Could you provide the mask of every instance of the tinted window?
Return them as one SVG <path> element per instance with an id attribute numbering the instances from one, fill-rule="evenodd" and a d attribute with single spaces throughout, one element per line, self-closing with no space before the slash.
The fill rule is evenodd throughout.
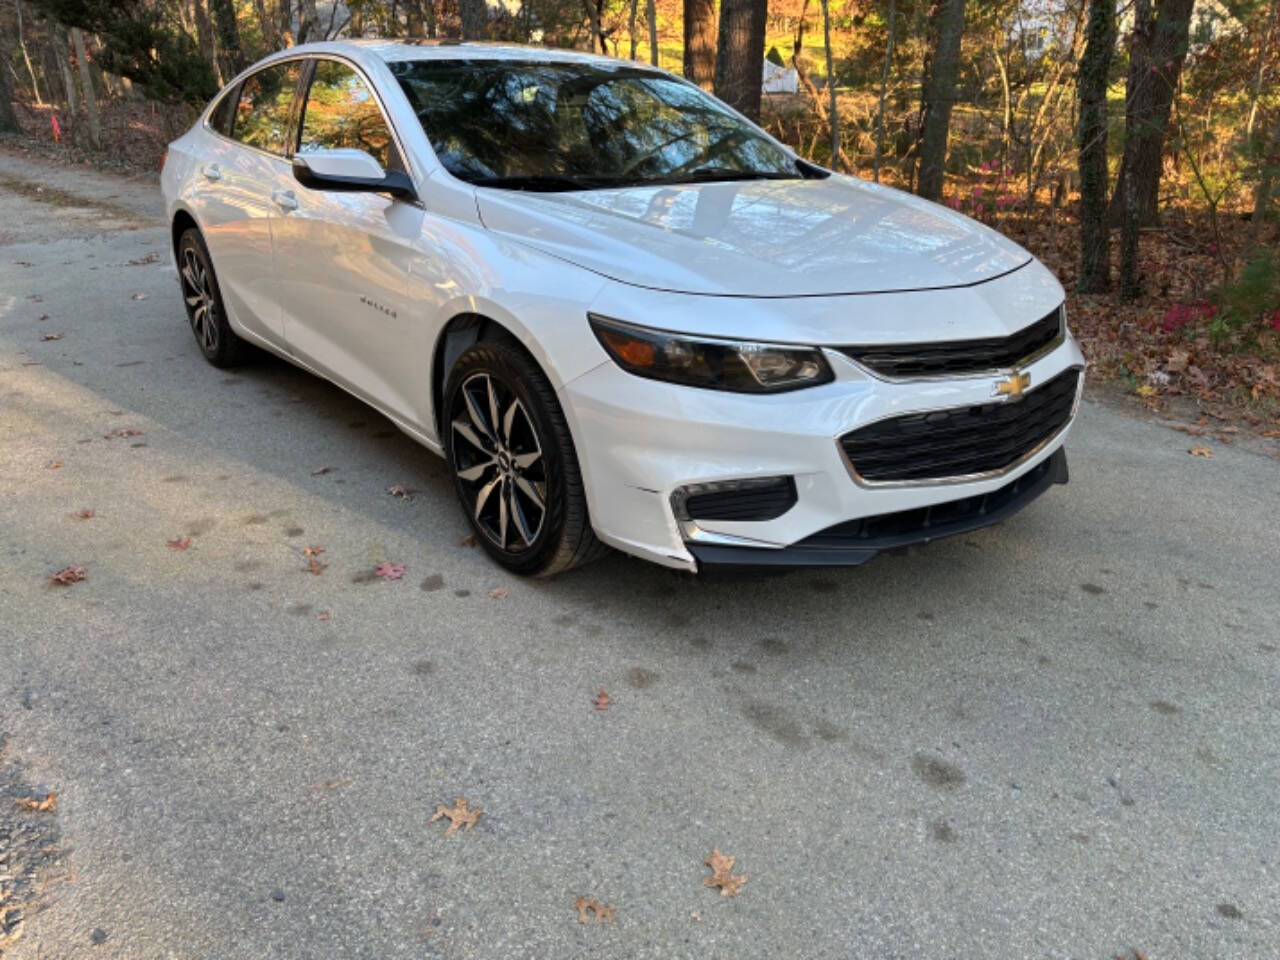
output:
<path id="1" fill-rule="evenodd" d="M 320 149 L 353 148 L 367 152 L 376 158 L 385 169 L 399 168 L 389 130 L 376 101 L 367 85 L 353 69 L 337 61 L 319 60 L 316 65 L 304 108 L 298 153 Z"/>
<path id="2" fill-rule="evenodd" d="M 669 76 L 625 65 L 549 62 L 433 60 L 398 62 L 390 65 L 443 165 L 455 176 L 477 183 L 533 189 L 570 189 L 635 183 L 682 182 L 712 179 L 794 178 L 801 175 L 789 153 L 738 118 L 727 107 L 694 86 Z"/>
<path id="3" fill-rule="evenodd" d="M 208 121 L 210 128 L 224 135 L 230 135 L 231 122 L 234 116 L 239 92 L 235 88 L 226 93 L 210 113 Z"/>
<path id="4" fill-rule="evenodd" d="M 263 69 L 245 79 L 240 90 L 231 134 L 234 139 L 273 153 L 284 154 L 291 109 L 301 69 L 301 61 L 294 60 Z"/>

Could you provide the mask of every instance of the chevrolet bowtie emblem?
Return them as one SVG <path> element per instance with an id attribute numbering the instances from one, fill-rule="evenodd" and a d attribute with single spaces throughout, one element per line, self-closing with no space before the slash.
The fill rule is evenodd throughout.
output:
<path id="1" fill-rule="evenodd" d="M 994 386 L 993 396 L 1002 396 L 1011 399 L 1020 399 L 1024 393 L 1030 386 L 1031 378 L 1029 373 L 1022 372 L 1013 374 L 1006 379 L 997 381 Z"/>

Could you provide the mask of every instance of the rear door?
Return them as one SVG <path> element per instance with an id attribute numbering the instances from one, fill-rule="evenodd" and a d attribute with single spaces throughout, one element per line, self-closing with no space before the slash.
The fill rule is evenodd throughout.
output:
<path id="1" fill-rule="evenodd" d="M 210 116 L 210 148 L 196 176 L 201 185 L 198 194 L 198 214 L 219 281 L 223 299 L 236 321 L 252 334 L 284 349 L 283 321 L 274 272 L 272 218 L 280 209 L 281 192 L 293 182 L 286 154 L 293 127 L 294 109 L 304 60 L 294 59 L 267 66 L 245 78 L 238 88 L 227 95 L 235 101 Z"/>
<path id="2" fill-rule="evenodd" d="M 344 193 L 309 189 L 293 183 L 294 209 L 275 220 L 274 243 L 283 306 L 285 334 L 293 354 L 347 389 L 412 424 L 422 424 L 429 371 L 422 366 L 430 351 L 420 313 L 409 294 L 412 267 L 423 222 L 422 206 L 376 193 Z M 314 62 L 301 109 L 296 151 L 301 154 L 317 149 L 356 148 L 371 154 L 386 169 L 405 170 L 400 150 L 370 82 L 352 65 L 336 58 L 318 57 Z"/>

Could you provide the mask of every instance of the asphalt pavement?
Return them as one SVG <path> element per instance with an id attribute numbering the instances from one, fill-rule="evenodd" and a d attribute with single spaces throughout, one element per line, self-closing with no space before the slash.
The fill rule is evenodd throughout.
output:
<path id="1" fill-rule="evenodd" d="M 1280 460 L 1211 441 L 1212 458 L 1188 455 L 1196 440 L 1087 396 L 1069 445 L 1071 478 L 1004 525 L 847 570 L 699 580 L 618 555 L 547 583 L 513 579 L 461 541 L 468 531 L 441 462 L 341 390 L 270 357 L 226 373 L 204 363 L 185 323 L 153 177 L 129 180 L 0 153 L 0 739 L 0 787 L 17 797 L 56 795 L 56 810 L 0 813 L 41 825 L 41 844 L 8 842 L 24 873 L 20 935 L 0 951 L 15 958 L 1083 958 L 1274 958 L 1280 950 Z M 736 898 L 704 885 L 713 849 L 737 858 L 732 873 L 748 877 Z M 463 796 L 484 814 L 451 837 L 435 811 Z M 616 908 L 616 922 L 578 923 L 579 896 Z M 85 580 L 53 586 L 50 575 L 77 564 Z M 382 562 L 405 565 L 400 581 L 373 576 Z"/>

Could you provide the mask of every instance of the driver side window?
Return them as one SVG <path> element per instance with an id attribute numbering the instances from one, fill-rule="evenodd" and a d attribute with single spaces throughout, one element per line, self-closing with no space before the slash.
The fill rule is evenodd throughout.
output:
<path id="1" fill-rule="evenodd" d="M 385 170 L 400 170 L 404 168 L 378 104 L 364 80 L 350 67 L 335 60 L 319 59 L 316 63 L 304 105 L 297 152 L 301 154 L 320 149 L 354 148 L 365 151 L 377 159 Z"/>

